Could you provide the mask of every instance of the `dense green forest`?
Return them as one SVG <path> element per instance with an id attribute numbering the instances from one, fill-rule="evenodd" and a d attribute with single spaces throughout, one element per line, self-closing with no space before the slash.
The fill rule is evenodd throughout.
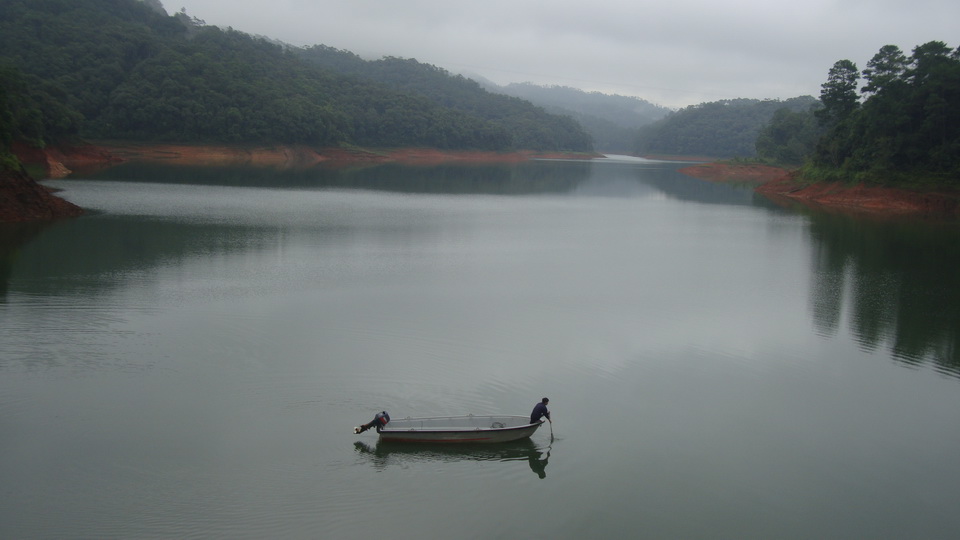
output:
<path id="1" fill-rule="evenodd" d="M 599 92 L 587 92 L 579 89 L 562 86 L 543 86 L 530 83 L 513 83 L 508 85 L 487 87 L 490 91 L 498 92 L 528 100 L 552 113 L 566 115 L 576 119 L 592 137 L 596 148 L 600 151 L 615 153 L 631 153 L 634 149 L 637 130 L 641 127 L 652 123 L 668 115 L 672 110 L 636 97 L 604 94 Z"/>
<path id="2" fill-rule="evenodd" d="M 816 113 L 817 121 L 824 133 L 811 153 L 803 171 L 805 177 L 813 179 L 850 180 L 908 184 L 926 183 L 960 185 L 960 48 L 952 49 L 939 40 L 914 47 L 911 56 L 905 55 L 897 45 L 885 45 L 870 61 L 861 73 L 850 60 L 840 60 L 830 69 L 821 93 L 822 109 Z M 862 77 L 864 85 L 858 89 Z"/>
<path id="3" fill-rule="evenodd" d="M 764 161 L 774 164 L 785 166 L 801 166 L 816 147 L 825 130 L 818 121 L 816 116 L 822 105 L 818 101 L 814 106 L 802 111 L 797 111 L 784 108 L 776 111 L 768 124 L 761 129 L 756 141 L 757 157 Z"/>
<path id="4" fill-rule="evenodd" d="M 387 59 L 370 63 L 352 73 L 319 65 L 310 51 L 278 44 L 237 31 L 209 26 L 181 12 L 168 17 L 157 0 L 3 0 L 0 4 L 0 82 L 4 86 L 0 112 L 4 140 L 16 139 L 39 145 L 69 137 L 188 142 L 344 144 L 379 147 L 422 146 L 450 149 L 591 151 L 590 137 L 570 118 L 549 114 L 528 102 L 487 92 L 471 82 L 413 60 Z M 364 70 L 381 72 L 380 78 L 369 77 Z"/>
<path id="5" fill-rule="evenodd" d="M 515 136 L 515 147 L 539 150 L 559 149 L 564 150 L 592 150 L 591 138 L 575 120 L 561 114 L 551 114 L 525 100 L 489 92 L 476 82 L 461 75 L 454 75 L 441 68 L 414 60 L 389 57 L 372 61 L 365 61 L 354 53 L 320 45 L 297 50 L 300 56 L 310 64 L 335 72 L 380 84 L 405 94 L 423 97 L 440 106 L 483 119 Z"/>
<path id="6" fill-rule="evenodd" d="M 698 155 L 718 158 L 755 156 L 757 139 L 761 131 L 780 109 L 796 112 L 807 111 L 819 102 L 809 95 L 785 100 L 734 99 L 704 103 L 683 108 L 656 122 L 640 129 L 635 148 L 638 154 Z"/>

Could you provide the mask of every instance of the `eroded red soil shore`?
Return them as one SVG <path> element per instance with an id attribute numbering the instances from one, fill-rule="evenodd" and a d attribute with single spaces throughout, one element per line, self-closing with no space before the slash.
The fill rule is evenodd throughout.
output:
<path id="1" fill-rule="evenodd" d="M 540 158 L 558 159 L 599 157 L 599 154 L 579 154 L 520 152 L 448 151 L 425 148 L 371 150 L 356 148 L 313 148 L 305 146 L 283 146 L 261 147 L 160 144 L 105 143 L 97 145 L 81 145 L 40 150 L 19 145 L 13 150 L 23 163 L 42 167 L 49 178 L 65 177 L 74 171 L 93 170 L 126 161 L 141 161 L 202 166 L 243 165 L 295 169 L 319 166 L 350 167 L 387 163 L 434 165 L 446 163 L 514 163 Z M 956 218 L 960 217 L 960 194 L 957 190 L 915 191 L 877 186 L 826 183 L 806 184 L 797 181 L 793 173 L 781 168 L 757 164 L 719 163 L 714 162 L 683 167 L 680 172 L 703 180 L 755 184 L 757 192 L 784 206 L 805 205 L 811 207 L 884 215 L 917 215 Z M 19 221 L 76 215 L 79 209 L 52 195 L 36 182 L 28 186 L 21 174 L 5 174 L 0 185 L 0 221 Z"/>
<path id="2" fill-rule="evenodd" d="M 706 180 L 729 182 L 745 182 L 757 184 L 756 191 L 777 203 L 786 206 L 802 205 L 813 208 L 881 216 L 912 216 L 955 219 L 960 217 L 960 191 L 945 189 L 933 191 L 921 191 L 862 184 L 852 185 L 824 182 L 809 184 L 798 181 L 794 172 L 775 167 L 756 164 L 738 164 L 711 163 L 679 169 L 685 174 Z"/>
<path id="3" fill-rule="evenodd" d="M 245 165 L 292 169 L 308 168 L 320 165 L 335 167 L 344 167 L 368 164 L 391 163 L 430 165 L 452 162 L 471 163 L 501 163 L 520 162 L 538 158 L 582 158 L 586 155 L 527 152 L 448 151 L 426 148 L 408 148 L 375 150 L 355 148 L 314 148 L 306 146 L 264 146 L 260 147 L 216 145 L 142 144 L 106 144 L 97 145 L 80 154 L 81 162 L 74 161 L 75 156 L 68 152 L 62 152 L 57 157 L 68 171 L 76 165 L 83 166 L 82 156 L 100 152 L 111 161 L 101 161 L 108 166 L 113 160 L 160 162 L 185 165 L 210 166 Z M 59 169 L 55 166 L 49 169 L 51 173 Z"/>
<path id="4" fill-rule="evenodd" d="M 59 218 L 77 216 L 83 213 L 81 208 L 52 194 L 49 190 L 42 186 L 22 171 L 8 170 L 0 170 L 0 222 L 21 222 L 51 220 Z"/>
<path id="5" fill-rule="evenodd" d="M 680 172 L 693 177 L 711 181 L 762 184 L 777 180 L 788 174 L 787 170 L 772 166 L 757 164 L 731 164 L 714 162 L 680 168 Z"/>
<path id="6" fill-rule="evenodd" d="M 561 159 L 580 159 L 597 157 L 601 154 L 544 153 L 525 151 L 504 153 L 477 151 L 447 151 L 425 148 L 411 148 L 376 150 L 353 148 L 313 148 L 306 146 L 247 146 L 114 143 L 107 143 L 52 147 L 40 149 L 21 144 L 14 144 L 12 151 L 24 165 L 41 170 L 43 178 L 62 178 L 76 172 L 93 171 L 128 161 L 135 161 L 200 166 L 251 166 L 281 169 L 304 169 L 317 166 L 344 168 L 387 163 L 397 163 L 426 166 L 447 163 L 516 163 L 540 158 Z M 27 221 L 73 216 L 83 213 L 79 208 L 57 197 L 21 171 L 6 171 L 0 178 L 0 222 Z"/>

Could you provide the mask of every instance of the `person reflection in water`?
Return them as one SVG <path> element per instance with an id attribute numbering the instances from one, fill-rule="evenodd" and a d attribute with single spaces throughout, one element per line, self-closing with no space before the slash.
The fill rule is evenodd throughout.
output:
<path id="1" fill-rule="evenodd" d="M 537 474 L 540 479 L 544 479 L 546 477 L 545 470 L 550 456 L 550 452 L 548 449 L 543 459 L 540 459 L 541 453 L 537 451 L 531 451 L 528 457 L 528 463 L 532 471 Z"/>
<path id="2" fill-rule="evenodd" d="M 530 422 L 531 424 L 538 423 L 543 423 L 541 419 L 542 417 L 546 417 L 548 421 L 552 422 L 549 411 L 547 407 L 549 400 L 546 396 L 540 401 L 542 402 L 536 404 L 531 414 Z"/>

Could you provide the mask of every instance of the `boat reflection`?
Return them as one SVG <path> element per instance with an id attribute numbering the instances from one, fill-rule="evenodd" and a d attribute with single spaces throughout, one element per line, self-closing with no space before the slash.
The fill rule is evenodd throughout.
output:
<path id="1" fill-rule="evenodd" d="M 528 438 L 524 440 L 494 444 L 410 444 L 379 441 L 373 446 L 360 441 L 355 442 L 355 448 L 358 454 L 369 461 L 379 470 L 391 465 L 402 465 L 414 462 L 437 461 L 447 462 L 468 461 L 498 461 L 502 462 L 527 461 L 530 468 L 541 479 L 546 477 L 545 471 L 550 457 L 551 447 L 542 448 Z"/>

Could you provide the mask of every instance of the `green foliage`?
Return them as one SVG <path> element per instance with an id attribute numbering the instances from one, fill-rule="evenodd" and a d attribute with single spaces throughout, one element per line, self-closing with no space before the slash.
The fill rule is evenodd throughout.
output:
<path id="1" fill-rule="evenodd" d="M 374 61 L 365 61 L 353 53 L 319 45 L 300 50 L 300 56 L 310 64 L 376 84 L 431 103 L 489 124 L 486 128 L 479 128 L 481 137 L 500 148 L 519 148 L 536 150 L 590 151 L 593 147 L 590 137 L 577 122 L 563 115 L 550 114 L 525 100 L 489 92 L 474 81 L 459 75 L 454 76 L 441 68 L 409 59 L 387 57 Z M 472 138 L 467 132 L 460 131 L 449 135 L 459 140 Z M 446 147 L 442 138 L 433 146 Z"/>
<path id="2" fill-rule="evenodd" d="M 14 67 L 0 64 L 0 149 L 8 149 L 13 141 L 22 141 L 33 146 L 42 147 L 53 140 L 57 140 L 76 134 L 82 121 L 82 115 L 64 104 L 66 92 L 55 84 L 29 75 L 25 75 Z"/>
<path id="3" fill-rule="evenodd" d="M 897 46 L 885 45 L 870 62 L 864 72 L 866 98 L 862 105 L 855 108 L 832 125 L 820 141 L 805 172 L 810 175 L 829 176 L 836 179 L 869 181 L 900 184 L 935 183 L 960 185 L 960 50 L 952 50 L 942 42 L 934 41 L 915 48 L 909 58 L 904 57 Z"/>
<path id="4" fill-rule="evenodd" d="M 16 169 L 19 165 L 16 159 L 10 152 L 10 147 L 13 140 L 14 122 L 13 110 L 10 105 L 11 84 L 10 79 L 15 75 L 10 68 L 4 68 L 0 65 L 0 172 L 11 169 Z"/>
<path id="5" fill-rule="evenodd" d="M 808 95 L 782 101 L 745 99 L 725 100 L 700 104 L 682 109 L 653 124 L 641 128 L 635 150 L 640 154 L 696 155 L 726 158 L 738 156 L 751 157 L 756 155 L 756 142 L 761 130 L 780 108 L 798 112 L 807 110 L 817 101 Z"/>
<path id="6" fill-rule="evenodd" d="M 829 72 L 827 81 L 821 85 L 821 91 L 820 100 L 823 107 L 817 111 L 817 117 L 824 126 L 834 126 L 847 119 L 850 115 L 859 105 L 859 100 L 857 92 L 857 87 L 859 79 L 859 72 L 855 64 L 848 60 L 841 60 L 836 62 Z"/>
<path id="7" fill-rule="evenodd" d="M 785 108 L 777 110 L 770 121 L 760 132 L 756 141 L 757 156 L 766 161 L 781 165 L 801 165 L 809 154 L 813 152 L 822 133 L 815 116 L 817 104 L 805 111 L 795 111 Z"/>
<path id="8" fill-rule="evenodd" d="M 301 143 L 317 145 L 416 146 L 487 149 L 590 150 L 590 140 L 575 121 L 547 113 L 522 100 L 489 94 L 470 81 L 416 61 L 388 58 L 371 64 L 347 53 L 321 47 L 301 51 L 229 29 L 214 28 L 182 12 L 168 17 L 156 1 L 118 0 L 3 0 L 0 4 L 0 61 L 17 68 L 21 83 L 7 99 L 18 100 L 9 136 L 39 145 L 69 133 L 86 137 L 153 141 L 264 143 Z M 336 69 L 313 60 L 312 55 L 324 53 L 343 65 Z M 366 75 L 372 69 L 378 77 Z"/>
<path id="9" fill-rule="evenodd" d="M 10 94 L 12 93 L 11 80 L 15 75 L 12 69 L 0 67 L 0 153 L 8 150 L 12 142 L 14 127 L 13 111 L 10 106 Z"/>
<path id="10" fill-rule="evenodd" d="M 863 70 L 863 77 L 866 83 L 860 92 L 869 93 L 875 93 L 883 88 L 887 88 L 903 74 L 907 66 L 907 58 L 896 45 L 885 45 L 867 64 L 867 68 Z"/>

